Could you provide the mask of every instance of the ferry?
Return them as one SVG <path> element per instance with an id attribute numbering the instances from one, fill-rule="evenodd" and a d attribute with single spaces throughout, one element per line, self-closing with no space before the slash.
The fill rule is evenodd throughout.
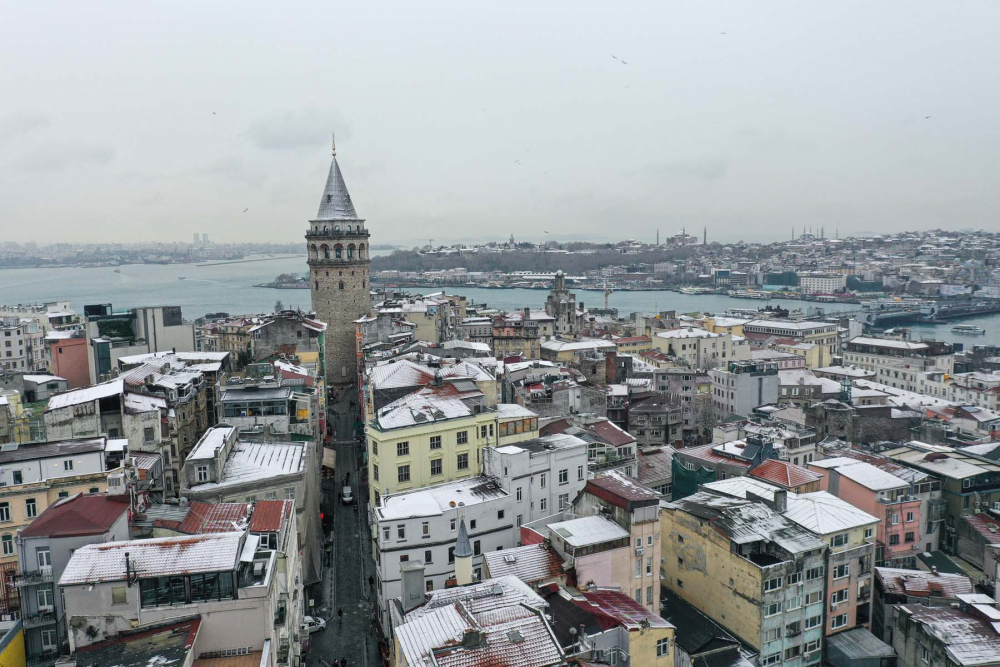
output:
<path id="1" fill-rule="evenodd" d="M 952 327 L 951 331 L 956 334 L 979 335 L 985 335 L 986 331 L 982 328 L 974 325 L 959 324 Z"/>

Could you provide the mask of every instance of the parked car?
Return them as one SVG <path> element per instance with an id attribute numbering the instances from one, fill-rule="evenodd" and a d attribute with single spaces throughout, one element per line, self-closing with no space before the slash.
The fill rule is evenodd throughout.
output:
<path id="1" fill-rule="evenodd" d="M 309 634 L 311 634 L 318 631 L 325 630 L 326 626 L 326 621 L 321 618 L 310 616 L 305 616 L 303 619 L 303 629 Z"/>
<path id="2" fill-rule="evenodd" d="M 342 490 L 342 500 L 343 504 L 350 504 L 354 502 L 354 496 L 353 498 L 352 488 L 349 486 L 344 486 Z"/>

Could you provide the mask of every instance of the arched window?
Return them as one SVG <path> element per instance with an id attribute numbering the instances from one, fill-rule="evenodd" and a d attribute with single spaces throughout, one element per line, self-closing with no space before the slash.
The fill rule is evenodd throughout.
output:
<path id="1" fill-rule="evenodd" d="M 324 225 L 323 229 L 323 233 L 326 234 L 327 234 L 329 230 L 328 226 Z"/>
<path id="2" fill-rule="evenodd" d="M 314 258 L 314 259 L 318 257 L 318 253 L 317 246 L 314 244 L 310 246 L 310 258 Z"/>
<path id="3" fill-rule="evenodd" d="M 319 284 L 318 281 L 315 281 L 315 288 L 318 292 L 319 288 Z"/>
<path id="4" fill-rule="evenodd" d="M 340 231 L 340 225 L 335 225 L 334 228 L 335 233 Z"/>
<path id="5" fill-rule="evenodd" d="M 347 249 L 347 257 L 350 259 L 354 257 L 355 252 L 355 248 L 354 244 L 350 244 Z"/>
<path id="6" fill-rule="evenodd" d="M 350 233 L 352 232 L 352 225 L 347 225 L 347 232 Z"/>
<path id="7" fill-rule="evenodd" d="M 339 289 L 342 290 L 344 289 L 344 282 L 342 281 L 340 282 L 339 283 Z"/>
<path id="8" fill-rule="evenodd" d="M 363 259 L 366 257 L 365 253 L 366 251 L 365 244 L 361 243 L 363 244 L 359 244 L 358 249 L 358 254 L 359 258 Z"/>
<path id="9" fill-rule="evenodd" d="M 329 259 L 330 257 L 330 251 L 328 246 L 324 244 L 321 247 L 322 252 L 325 259 Z"/>
<path id="10" fill-rule="evenodd" d="M 338 245 L 335 246 L 335 258 L 338 259 L 342 259 L 343 255 L 343 250 L 342 246 L 338 244 Z"/>

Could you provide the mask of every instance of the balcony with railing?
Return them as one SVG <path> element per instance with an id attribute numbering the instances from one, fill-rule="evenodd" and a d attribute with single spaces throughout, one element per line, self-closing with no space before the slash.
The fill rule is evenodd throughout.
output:
<path id="1" fill-rule="evenodd" d="M 595 472 L 615 468 L 635 462 L 637 458 L 633 455 L 629 456 L 607 455 L 600 459 L 589 463 L 590 469 Z"/>
<path id="2" fill-rule="evenodd" d="M 53 572 L 51 567 L 45 567 L 37 570 L 25 571 L 16 576 L 16 584 L 19 586 L 28 586 L 52 583 L 53 579 Z"/>
<path id="3" fill-rule="evenodd" d="M 41 612 L 26 614 L 22 617 L 22 621 L 25 628 L 39 627 L 56 623 L 57 619 L 54 611 L 39 611 Z"/>

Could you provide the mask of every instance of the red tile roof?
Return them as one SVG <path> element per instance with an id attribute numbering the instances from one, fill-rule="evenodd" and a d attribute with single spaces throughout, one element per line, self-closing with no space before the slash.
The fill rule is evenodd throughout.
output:
<path id="1" fill-rule="evenodd" d="M 602 420 L 594 423 L 582 425 L 584 429 L 591 432 L 602 440 L 615 447 L 631 444 L 637 441 L 632 435 L 620 428 L 610 421 L 606 420 Z"/>
<path id="2" fill-rule="evenodd" d="M 768 459 L 749 472 L 750 476 L 775 484 L 789 490 L 794 490 L 803 485 L 815 482 L 822 479 L 822 475 L 788 462 L 775 459 Z"/>
<path id="3" fill-rule="evenodd" d="M 985 538 L 987 543 L 994 544 L 1000 543 L 1000 521 L 998 521 L 990 515 L 985 513 L 978 513 L 980 514 L 968 515 L 960 518 L 966 521 L 971 528 Z"/>
<path id="4" fill-rule="evenodd" d="M 630 629 L 637 629 L 642 627 L 642 621 L 647 621 L 650 627 L 657 628 L 668 628 L 673 626 L 662 618 L 644 607 L 628 595 L 616 590 L 599 590 L 583 593 L 586 601 L 574 599 L 574 603 L 590 613 L 595 617 L 599 625 L 605 630 L 620 626 Z"/>
<path id="5" fill-rule="evenodd" d="M 266 532 L 280 532 L 283 522 L 291 515 L 294 503 L 290 500 L 262 500 L 255 504 L 249 528 L 251 533 Z"/>
<path id="6" fill-rule="evenodd" d="M 105 494 L 77 495 L 62 499 L 50 506 L 20 533 L 24 537 L 39 537 L 43 536 L 56 537 L 98 535 L 107 532 L 128 509 L 128 499 L 123 496 L 109 496 Z"/>
<path id="7" fill-rule="evenodd" d="M 247 513 L 247 503 L 209 503 L 201 501 L 192 501 L 188 507 L 188 511 L 183 520 L 178 522 L 166 519 L 157 519 L 153 522 L 155 527 L 171 529 L 183 533 L 193 535 L 200 534 L 230 532 L 237 530 L 233 524 L 245 520 Z"/>

